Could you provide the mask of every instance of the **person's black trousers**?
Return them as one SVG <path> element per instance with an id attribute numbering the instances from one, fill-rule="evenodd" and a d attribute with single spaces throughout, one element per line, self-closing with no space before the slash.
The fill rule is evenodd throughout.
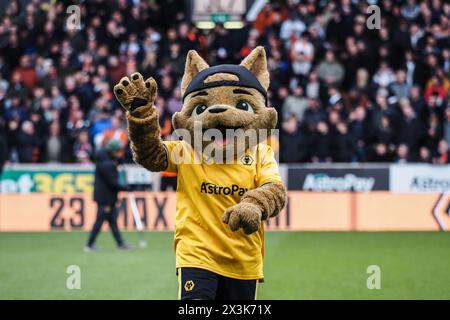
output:
<path id="1" fill-rule="evenodd" d="M 124 243 L 117 225 L 117 220 L 118 212 L 117 208 L 115 204 L 109 205 L 104 205 L 98 204 L 97 216 L 91 232 L 89 237 L 87 245 L 92 246 L 95 242 L 97 236 L 100 231 L 104 221 L 107 220 L 115 240 L 118 246 L 120 246 Z"/>

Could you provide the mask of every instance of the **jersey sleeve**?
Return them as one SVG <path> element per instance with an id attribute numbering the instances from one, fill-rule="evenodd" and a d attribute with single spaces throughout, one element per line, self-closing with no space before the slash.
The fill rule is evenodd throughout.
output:
<path id="1" fill-rule="evenodd" d="M 261 186 L 268 183 L 278 182 L 282 182 L 277 161 L 276 161 L 274 152 L 270 146 L 264 145 L 264 148 L 261 148 L 261 162 L 259 176 L 257 180 L 257 187 Z"/>
<path id="2" fill-rule="evenodd" d="M 178 173 L 178 167 L 180 156 L 182 146 L 181 141 L 163 141 L 163 145 L 166 150 L 167 156 L 168 165 L 166 170 L 163 171 L 173 173 Z"/>

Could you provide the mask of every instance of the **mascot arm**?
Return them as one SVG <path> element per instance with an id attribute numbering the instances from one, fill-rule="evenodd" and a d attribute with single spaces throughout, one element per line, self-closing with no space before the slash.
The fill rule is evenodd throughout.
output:
<path id="1" fill-rule="evenodd" d="M 255 189 L 248 191 L 244 195 L 241 199 L 241 203 L 250 203 L 258 207 L 261 211 L 261 220 L 266 220 L 269 218 L 277 216 L 282 209 L 285 205 L 286 199 L 286 192 L 285 188 L 283 184 L 278 182 L 268 183 Z"/>
<path id="2" fill-rule="evenodd" d="M 139 73 L 135 73 L 131 75 L 131 80 L 126 77 L 122 78 L 118 84 L 114 87 L 115 96 L 126 111 L 132 153 L 134 161 L 150 171 L 161 171 L 166 169 L 168 164 L 166 150 L 160 137 L 160 130 L 157 111 L 154 106 L 154 102 L 157 94 L 157 85 L 154 79 L 150 78 L 145 81 Z"/>
<path id="3" fill-rule="evenodd" d="M 279 182 L 272 182 L 263 185 L 255 189 L 246 192 L 242 197 L 239 203 L 227 209 L 222 217 L 222 221 L 228 225 L 232 231 L 236 231 L 240 228 L 242 228 L 246 234 L 250 234 L 258 230 L 261 222 L 262 221 L 275 216 L 283 209 L 287 198 L 285 188 L 283 184 Z"/>
<path id="4" fill-rule="evenodd" d="M 130 144 L 134 161 L 138 164 L 151 171 L 162 171 L 166 169 L 168 165 L 166 150 L 160 137 L 160 131 L 156 109 L 153 113 L 144 118 L 139 118 L 129 113 L 127 114 L 129 137 L 130 135 Z"/>

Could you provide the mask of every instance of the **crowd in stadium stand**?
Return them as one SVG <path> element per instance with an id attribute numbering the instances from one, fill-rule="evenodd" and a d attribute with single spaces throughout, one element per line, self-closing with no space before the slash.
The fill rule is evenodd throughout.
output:
<path id="1" fill-rule="evenodd" d="M 242 29 L 227 29 L 219 23 L 212 30 L 201 30 L 189 21 L 184 0 L 146 1 L 86 1 L 81 4 L 81 29 L 69 30 L 66 26 L 68 1 L 47 1 L 31 0 L 23 7 L 20 0 L 10 0 L 0 15 L 0 120 L 2 159 L 10 163 L 69 162 L 91 162 L 93 153 L 113 137 L 121 140 L 125 147 L 128 143 L 124 113 L 112 93 L 112 87 L 123 76 L 139 71 L 146 77 L 153 76 L 159 84 L 159 93 L 156 103 L 163 135 L 168 138 L 172 132 L 171 115 L 182 107 L 180 83 L 187 51 L 194 48 L 212 65 L 224 63 L 239 63 L 256 45 L 263 45 L 266 49 L 271 79 L 269 104 L 278 110 L 280 135 L 279 153 L 281 162 L 398 162 L 449 163 L 450 125 L 450 3 L 443 0 L 369 1 L 381 8 L 381 29 L 369 29 L 366 24 L 368 4 L 363 1 L 339 0 L 270 1 L 253 22 L 245 21 Z"/>

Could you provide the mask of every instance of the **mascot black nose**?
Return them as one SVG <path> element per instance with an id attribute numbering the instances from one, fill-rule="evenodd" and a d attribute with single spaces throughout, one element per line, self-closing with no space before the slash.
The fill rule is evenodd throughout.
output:
<path id="1" fill-rule="evenodd" d="M 208 111 L 212 113 L 219 113 L 223 112 L 227 110 L 227 108 L 219 107 L 215 107 L 213 108 L 209 108 Z"/>

